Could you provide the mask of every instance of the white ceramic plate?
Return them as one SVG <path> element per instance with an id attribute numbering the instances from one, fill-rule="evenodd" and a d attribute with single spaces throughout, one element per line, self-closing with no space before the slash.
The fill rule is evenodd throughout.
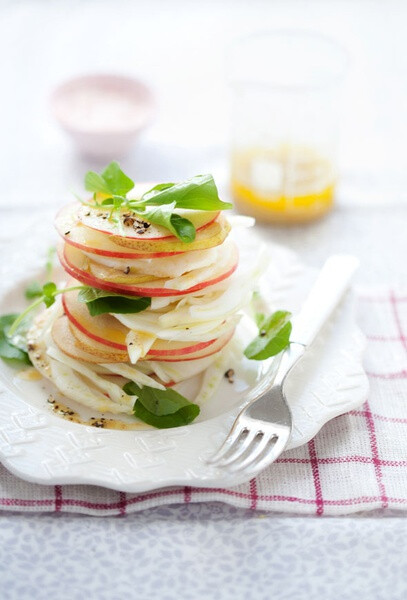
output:
<path id="1" fill-rule="evenodd" d="M 248 392 L 261 375 L 262 363 L 244 360 L 236 364 L 227 364 L 236 371 L 235 384 L 230 384 L 224 377 L 214 397 L 202 406 L 198 420 L 189 426 L 167 430 L 122 431 L 98 429 L 66 421 L 51 412 L 47 399 L 50 392 L 56 392 L 47 381 L 26 381 L 0 360 L 0 459 L 9 470 L 23 479 L 45 484 L 93 484 L 129 492 L 138 492 L 175 485 L 204 487 L 237 485 L 248 479 L 247 475 L 225 476 L 223 472 L 207 464 L 205 459 L 217 449 L 224 439 L 241 407 Z M 365 344 L 364 337 L 355 323 L 352 299 L 348 298 L 337 310 L 301 363 L 292 373 L 286 385 L 287 396 L 293 415 L 293 432 L 289 448 L 294 448 L 308 442 L 327 421 L 360 405 L 367 396 L 367 379 L 362 366 L 362 356 Z M 297 256 L 282 247 L 270 245 L 270 263 L 264 282 L 271 309 L 280 308 L 298 311 L 316 275 L 316 271 L 301 264 Z M 4 285 L 0 299 L 0 314 L 17 311 L 22 305 L 23 289 L 27 282 L 27 274 L 40 264 L 24 244 L 11 250 L 7 264 L 3 264 L 0 275 Z M 258 242 L 251 231 L 247 236 L 256 247 Z"/>

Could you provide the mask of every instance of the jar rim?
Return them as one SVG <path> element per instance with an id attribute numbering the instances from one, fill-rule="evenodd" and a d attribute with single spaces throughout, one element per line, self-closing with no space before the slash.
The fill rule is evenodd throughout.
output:
<path id="1" fill-rule="evenodd" d="M 341 43 L 329 36 L 318 32 L 302 29 L 271 29 L 257 32 L 235 39 L 229 47 L 227 54 L 228 66 L 228 83 L 235 88 L 252 87 L 258 89 L 295 92 L 326 89 L 338 84 L 344 79 L 350 63 L 350 56 L 348 51 Z M 278 60 L 272 61 L 273 56 L 278 56 Z"/>

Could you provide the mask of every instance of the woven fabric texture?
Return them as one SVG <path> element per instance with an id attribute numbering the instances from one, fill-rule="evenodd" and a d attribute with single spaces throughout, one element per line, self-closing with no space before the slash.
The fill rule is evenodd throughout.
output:
<path id="1" fill-rule="evenodd" d="M 122 515 L 146 508 L 165 504 L 215 501 L 219 501 L 254 510 L 288 512 L 301 514 L 338 515 L 381 508 L 407 510 L 407 296 L 390 292 L 359 296 L 358 305 L 359 323 L 368 339 L 364 365 L 370 381 L 369 396 L 361 408 L 338 417 L 324 426 L 317 436 L 306 445 L 285 453 L 270 467 L 246 484 L 232 488 L 205 489 L 189 487 L 164 489 L 142 494 L 127 494 L 93 486 L 42 486 L 22 481 L 0 467 L 0 507 L 5 510 L 41 512 L 73 512 L 97 515 Z"/>

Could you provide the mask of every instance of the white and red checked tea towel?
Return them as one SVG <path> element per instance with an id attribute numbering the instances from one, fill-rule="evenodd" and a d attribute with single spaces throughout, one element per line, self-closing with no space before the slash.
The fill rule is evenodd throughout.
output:
<path id="1" fill-rule="evenodd" d="M 368 339 L 365 365 L 370 381 L 370 394 L 363 406 L 331 421 L 306 445 L 283 454 L 277 462 L 247 484 L 228 489 L 172 488 L 140 494 L 127 494 L 93 486 L 42 486 L 25 482 L 15 477 L 0 466 L 0 507 L 6 510 L 42 512 L 73 512 L 97 515 L 122 515 L 146 508 L 165 504 L 210 501 L 222 501 L 235 506 L 266 511 L 283 511 L 303 514 L 336 515 L 381 508 L 407 510 L 407 295 L 388 291 L 359 295 L 359 322 Z"/>

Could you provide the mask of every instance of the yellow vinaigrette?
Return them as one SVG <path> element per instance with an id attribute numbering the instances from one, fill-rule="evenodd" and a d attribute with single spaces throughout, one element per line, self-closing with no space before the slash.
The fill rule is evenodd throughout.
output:
<path id="1" fill-rule="evenodd" d="M 318 218 L 330 210 L 333 203 L 335 184 L 334 170 L 330 162 L 309 147 L 284 144 L 274 149 L 253 148 L 235 151 L 232 155 L 231 188 L 236 206 L 242 212 L 253 216 L 260 221 L 279 223 L 299 223 Z"/>

